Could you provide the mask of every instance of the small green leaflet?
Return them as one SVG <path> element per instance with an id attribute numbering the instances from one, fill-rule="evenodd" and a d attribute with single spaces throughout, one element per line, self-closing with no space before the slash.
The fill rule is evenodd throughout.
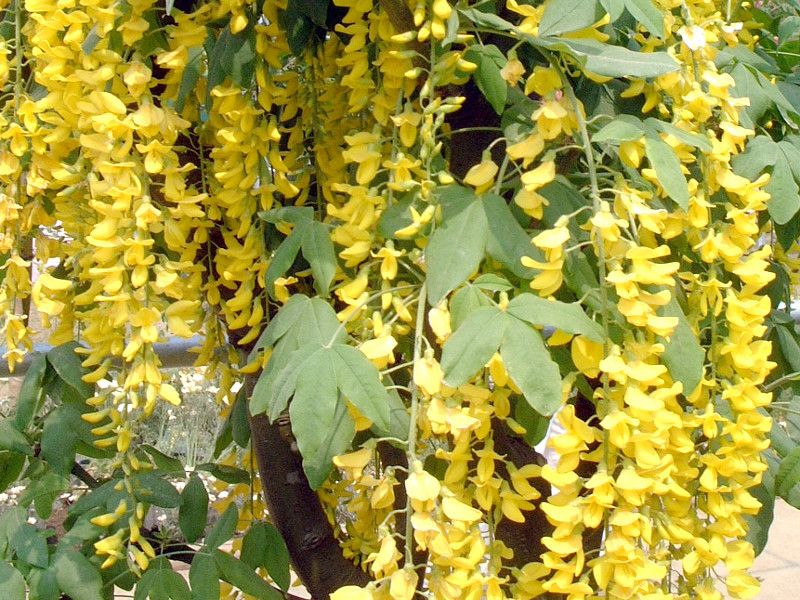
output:
<path id="1" fill-rule="evenodd" d="M 784 458 L 781 461 L 775 481 L 775 491 L 777 496 L 786 497 L 794 486 L 800 482 L 800 447 L 796 447 Z"/>
<path id="2" fill-rule="evenodd" d="M 183 75 L 175 103 L 175 110 L 179 115 L 183 110 L 188 96 L 195 88 L 200 77 L 203 65 L 204 48 L 201 46 L 196 46 L 188 49 L 188 60 Z"/>
<path id="3" fill-rule="evenodd" d="M 59 552 L 56 557 L 54 567 L 59 588 L 66 594 L 74 600 L 102 600 L 103 596 L 101 592 L 102 586 L 102 581 L 99 571 L 85 556 L 73 549 L 69 549 L 64 552 Z"/>
<path id="4" fill-rule="evenodd" d="M 501 70 L 508 60 L 505 56 L 494 44 L 480 47 L 472 46 L 466 52 L 465 59 L 477 65 L 478 69 L 474 72 L 473 77 L 479 89 L 498 115 L 502 114 L 508 95 L 508 85 L 501 75 Z"/>
<path id="5" fill-rule="evenodd" d="M 487 220 L 491 225 L 488 229 L 488 237 L 486 250 L 491 257 L 501 263 L 503 267 L 507 269 L 522 280 L 529 280 L 533 278 L 533 272 L 521 264 L 521 258 L 526 255 L 535 258 L 537 249 L 530 244 L 530 237 L 514 217 L 505 199 L 498 195 L 489 193 L 482 196 L 482 204 Z"/>
<path id="6" fill-rule="evenodd" d="M 331 361 L 321 361 L 317 366 L 318 371 L 311 376 L 298 379 L 298 385 L 289 409 L 293 433 L 297 441 L 298 448 L 303 458 L 303 468 L 311 488 L 316 490 L 324 483 L 333 467 L 332 462 L 333 457 L 344 452 L 348 447 L 355 433 L 355 424 L 349 415 L 346 404 L 337 393 L 335 372 L 333 372 Z"/>
<path id="7" fill-rule="evenodd" d="M 284 592 L 288 591 L 291 582 L 289 573 L 290 561 L 288 550 L 286 544 L 275 527 L 266 523 L 256 523 L 249 529 L 242 542 L 241 560 L 254 569 L 260 566 L 265 567 L 270 576 L 274 581 Z"/>
<path id="8" fill-rule="evenodd" d="M 435 307 L 451 291 L 463 283 L 478 268 L 486 250 L 489 226 L 480 200 L 466 190 L 465 205 L 457 214 L 451 216 L 433 233 L 425 250 L 425 259 L 427 267 L 427 281 L 430 304 Z"/>
<path id="9" fill-rule="evenodd" d="M 592 136 L 592 141 L 597 143 L 634 141 L 642 137 L 645 133 L 645 129 L 641 120 L 631 115 L 621 114 L 608 123 Z"/>
<path id="10" fill-rule="evenodd" d="M 468 315 L 463 323 L 448 339 L 443 348 L 441 363 L 445 376 L 445 383 L 452 387 L 457 387 L 469 381 L 490 360 L 501 344 L 508 323 L 505 314 L 496 307 L 492 306 L 478 309 Z"/>
<path id="11" fill-rule="evenodd" d="M 220 594 L 220 580 L 219 571 L 216 563 L 211 555 L 199 551 L 195 556 L 190 569 L 189 578 L 193 596 L 193 600 L 219 600 Z"/>
<path id="12" fill-rule="evenodd" d="M 659 311 L 661 316 L 678 317 L 678 325 L 668 340 L 658 338 L 665 347 L 662 359 L 673 380 L 680 381 L 683 385 L 684 396 L 692 393 L 700 383 L 702 379 L 705 359 L 705 353 L 684 314 L 677 299 L 673 295 L 669 303 Z"/>
<path id="13" fill-rule="evenodd" d="M 603 43 L 593 39 L 547 38 L 537 38 L 526 34 L 521 36 L 524 40 L 532 45 L 554 51 L 567 53 L 575 59 L 587 70 L 598 75 L 610 77 L 634 77 L 651 78 L 678 70 L 679 66 L 666 52 L 654 52 L 646 53 L 629 50 L 623 47 Z"/>
<path id="14" fill-rule="evenodd" d="M 660 38 L 664 39 L 664 18 L 661 10 L 655 6 L 651 0 L 624 0 L 625 8 L 637 22 L 641 23 L 648 32 Z"/>
<path id="15" fill-rule="evenodd" d="M 182 502 L 179 510 L 178 521 L 180 529 L 186 539 L 187 543 L 193 543 L 202 536 L 207 520 L 209 498 L 203 482 L 196 474 L 193 474 L 181 493 Z"/>
<path id="16" fill-rule="evenodd" d="M 539 332 L 517 319 L 509 316 L 504 338 L 500 347 L 501 357 L 511 379 L 523 393 L 526 400 L 537 412 L 545 416 L 554 414 L 562 404 L 562 384 L 558 366 L 551 358 Z"/>
<path id="17" fill-rule="evenodd" d="M 3 592 L 4 599 L 9 600 L 25 600 L 26 596 L 25 582 L 21 573 L 8 563 L 0 559 L 0 588 Z"/>
<path id="18" fill-rule="evenodd" d="M 274 281 L 280 277 L 284 276 L 293 264 L 300 249 L 311 267 L 317 291 L 323 297 L 329 297 L 330 285 L 336 272 L 337 264 L 336 255 L 328 228 L 323 223 L 313 220 L 313 212 L 302 208 L 298 211 L 288 213 L 288 208 L 259 213 L 260 217 L 268 222 L 275 223 L 285 220 L 296 225 L 275 251 L 265 274 L 265 284 L 270 297 L 275 298 Z"/>
<path id="19" fill-rule="evenodd" d="M 670 146 L 661 139 L 660 135 L 649 129 L 645 135 L 645 152 L 648 159 L 655 172 L 661 186 L 670 198 L 683 210 L 688 210 L 690 197 L 687 180 L 682 171 L 680 160 Z"/>
<path id="20" fill-rule="evenodd" d="M 205 546 L 210 550 L 214 550 L 223 544 L 232 537 L 235 533 L 239 515 L 235 503 L 231 503 L 206 537 L 205 540 Z"/>
<path id="21" fill-rule="evenodd" d="M 221 578 L 245 593 L 261 600 L 283 600 L 283 595 L 266 582 L 245 563 L 229 554 L 219 550 L 215 550 L 212 555 Z"/>
<path id="22" fill-rule="evenodd" d="M 589 318 L 578 303 L 565 303 L 558 301 L 551 301 L 532 294 L 526 293 L 518 296 L 509 302 L 507 313 L 534 326 L 552 326 L 569 334 L 582 334 L 594 342 L 602 343 L 605 339 L 603 327 Z"/>
<path id="23" fill-rule="evenodd" d="M 208 60 L 208 92 L 207 105 L 211 104 L 210 94 L 215 87 L 223 83 L 226 77 L 230 77 L 235 84 L 242 88 L 246 89 L 250 87 L 255 70 L 255 36 L 254 19 L 250 18 L 245 29 L 233 35 L 229 26 L 224 26 L 219 36 L 214 44 Z"/>
<path id="24" fill-rule="evenodd" d="M 550 0 L 546 5 L 539 24 L 538 36 L 555 36 L 575 31 L 589 27 L 602 17 L 603 12 L 601 7 L 596 0 Z"/>
<path id="25" fill-rule="evenodd" d="M 18 430 L 13 426 L 10 418 L 0 419 L 0 449 L 7 450 L 30 456 L 33 455 L 33 451 L 26 437 Z"/>
<path id="26" fill-rule="evenodd" d="M 768 213 L 780 225 L 788 223 L 800 208 L 800 189 L 797 182 L 800 177 L 800 165 L 795 161 L 800 160 L 800 152 L 790 142 L 782 141 L 777 144 L 778 148 L 771 174 L 770 181 L 763 188 L 772 196 L 767 204 Z"/>
<path id="27" fill-rule="evenodd" d="M 523 321 L 496 307 L 492 306 L 479 308 L 469 314 L 462 324 L 448 339 L 443 348 L 441 363 L 447 386 L 456 387 L 467 382 L 479 372 L 498 350 L 512 380 L 521 389 L 526 400 L 534 410 L 543 415 L 552 414 L 561 404 L 561 380 L 558 367 L 552 360 L 539 332 Z"/>
<path id="28" fill-rule="evenodd" d="M 710 153 L 712 150 L 712 144 L 706 136 L 684 130 L 671 123 L 652 118 L 648 118 L 645 122 L 647 127 L 660 132 L 674 137 L 684 144 L 701 150 Z"/>

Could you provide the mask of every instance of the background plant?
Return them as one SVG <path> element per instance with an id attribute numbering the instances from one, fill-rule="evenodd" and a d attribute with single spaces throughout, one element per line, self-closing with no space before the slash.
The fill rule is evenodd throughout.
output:
<path id="1" fill-rule="evenodd" d="M 759 588 L 747 569 L 763 544 L 776 494 L 797 503 L 800 457 L 792 440 L 800 349 L 791 310 L 799 205 L 797 4 L 651 0 L 550 0 L 546 3 L 289 1 L 285 2 L 54 2 L 7 3 L 0 32 L 2 236 L 4 330 L 11 367 L 30 349 L 29 306 L 34 303 L 52 330 L 53 351 L 33 364 L 15 414 L 2 421 L 3 458 L 23 475 L 67 485 L 75 454 L 107 454 L 112 475 L 72 508 L 67 534 L 42 554 L 27 554 L 29 539 L 49 540 L 5 516 L 2 573 L 14 595 L 97 597 L 122 580 L 140 597 L 215 598 L 229 593 L 220 578 L 253 596 L 270 597 L 288 589 L 286 558 L 314 598 L 414 597 L 719 598 L 714 576 L 724 564 L 729 595 L 749 599 Z M 154 348 L 171 336 L 204 335 L 197 361 L 221 378 L 216 398 L 225 421 L 214 454 L 237 445 L 220 464 L 197 465 L 235 484 L 221 518 L 193 556 L 188 586 L 141 532 L 149 505 L 180 508 L 179 527 L 190 544 L 202 537 L 208 504 L 206 486 L 181 463 L 142 442 L 155 407 L 181 404 Z M 565 431 L 548 442 L 556 456 L 548 465 L 534 449 L 553 417 Z M 273 530 L 257 498 L 256 462 Z M 218 548 L 238 530 L 244 532 L 230 554 Z"/>

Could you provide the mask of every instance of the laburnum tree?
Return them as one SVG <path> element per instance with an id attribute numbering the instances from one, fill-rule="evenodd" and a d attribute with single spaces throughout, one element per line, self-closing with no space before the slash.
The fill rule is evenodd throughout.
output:
<path id="1" fill-rule="evenodd" d="M 776 494 L 800 508 L 800 420 L 798 335 L 790 312 L 800 230 L 800 48 L 800 3 L 684 0 L 0 0 L 0 303 L 8 364 L 13 370 L 32 350 L 34 307 L 53 349 L 32 359 L 14 412 L 0 419 L 1 487 L 21 478 L 30 482 L 19 507 L 0 516 L 0 585 L 7 600 L 112 599 L 115 587 L 133 589 L 135 599 L 281 598 L 290 593 L 289 565 L 314 600 L 682 599 L 753 598 L 760 585 L 747 571 L 765 541 Z M 167 380 L 158 349 L 165 340 L 201 336 L 195 363 L 220 377 L 218 463 L 199 466 L 230 486 L 215 526 L 206 528 L 210 502 L 203 478 L 141 441 L 142 425 L 160 402 L 180 405 L 180 394 Z M 27 524 L 28 505 L 45 518 L 73 475 L 87 488 L 57 533 Z M 143 525 L 150 507 L 178 508 L 181 543 L 164 542 Z M 76 455 L 98 458 L 106 467 L 93 475 L 75 461 Z M 168 558 L 192 562 L 188 582 L 174 571 Z"/>

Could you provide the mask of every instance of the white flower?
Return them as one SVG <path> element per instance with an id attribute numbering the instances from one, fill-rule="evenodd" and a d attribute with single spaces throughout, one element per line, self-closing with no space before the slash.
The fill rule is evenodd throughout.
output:
<path id="1" fill-rule="evenodd" d="M 704 29 L 696 25 L 692 25 L 691 27 L 684 26 L 680 28 L 678 32 L 684 43 L 690 50 L 695 51 L 706 46 L 706 35 Z"/>

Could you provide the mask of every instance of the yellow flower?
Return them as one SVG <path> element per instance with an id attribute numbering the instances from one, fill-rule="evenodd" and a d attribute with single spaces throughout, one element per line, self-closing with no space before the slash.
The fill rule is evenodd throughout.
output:
<path id="1" fill-rule="evenodd" d="M 426 512 L 432 510 L 439 495 L 441 488 L 439 481 L 433 476 L 424 470 L 420 462 L 413 466 L 414 471 L 408 477 L 405 482 L 406 491 L 413 508 L 417 512 Z"/>
<path id="2" fill-rule="evenodd" d="M 419 578 L 412 565 L 403 569 L 395 571 L 391 576 L 390 581 L 389 593 L 393 600 L 411 600 L 415 595 L 417 584 Z M 446 3 L 446 0 L 441 1 Z"/>
<path id="3" fill-rule="evenodd" d="M 422 358 L 418 359 L 413 368 L 413 381 L 426 395 L 431 396 L 439 393 L 442 387 L 443 373 L 440 365 L 437 360 L 433 357 L 433 352 L 429 349 Z"/>
<path id="4" fill-rule="evenodd" d="M 347 454 L 335 456 L 333 460 L 334 465 L 345 471 L 349 479 L 356 481 L 360 480 L 362 476 L 364 468 L 369 464 L 372 458 L 372 449 L 363 446 L 361 449 Z"/>
<path id="5" fill-rule="evenodd" d="M 397 342 L 392 335 L 383 335 L 383 336 L 363 342 L 358 349 L 379 369 L 385 369 L 388 364 L 394 363 L 394 358 L 393 349 L 397 346 Z"/>
<path id="6" fill-rule="evenodd" d="M 471 167 L 464 178 L 464 183 L 475 188 L 477 193 L 481 193 L 487 190 L 493 185 L 495 176 L 500 168 L 490 159 L 485 157 L 483 161 Z"/>
<path id="7" fill-rule="evenodd" d="M 330 594 L 330 600 L 373 600 L 373 595 L 372 591 L 369 587 L 365 588 L 352 585 L 348 585 L 340 588 Z"/>
<path id="8" fill-rule="evenodd" d="M 501 70 L 501 76 L 505 81 L 515 87 L 519 80 L 525 73 L 525 68 L 521 61 L 515 58 L 508 60 Z"/>

